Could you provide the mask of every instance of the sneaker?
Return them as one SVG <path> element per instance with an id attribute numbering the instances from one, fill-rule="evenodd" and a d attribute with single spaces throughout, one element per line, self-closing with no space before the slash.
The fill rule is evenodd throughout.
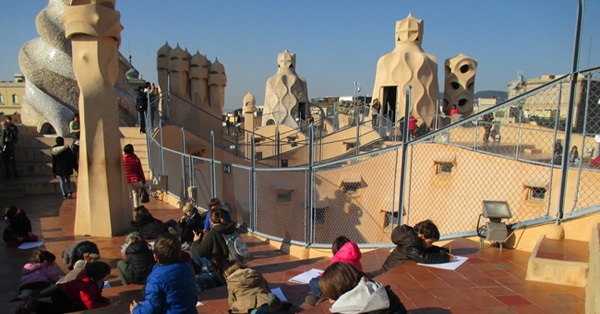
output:
<path id="1" fill-rule="evenodd" d="M 33 312 L 36 308 L 34 305 L 34 303 L 37 299 L 33 296 L 29 296 L 31 297 L 28 297 L 26 302 L 18 307 L 15 311 L 16 314 L 29 314 Z"/>
<path id="2" fill-rule="evenodd" d="M 168 232 L 172 234 L 173 235 L 178 236 L 178 233 L 176 229 L 172 227 L 169 227 L 168 230 Z"/>
<path id="3" fill-rule="evenodd" d="M 182 242 L 181 249 L 182 250 L 186 250 L 190 248 L 190 244 L 186 242 L 184 242 L 183 244 Z"/>

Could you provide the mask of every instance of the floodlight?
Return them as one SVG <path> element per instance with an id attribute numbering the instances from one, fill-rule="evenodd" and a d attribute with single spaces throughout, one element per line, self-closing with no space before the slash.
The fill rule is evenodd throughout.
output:
<path id="1" fill-rule="evenodd" d="M 509 207 L 508 203 L 505 201 L 487 201 L 483 200 L 483 217 L 490 219 L 492 221 L 498 221 L 498 222 L 502 219 L 512 218 L 512 214 Z"/>
<path id="2" fill-rule="evenodd" d="M 477 233 L 480 238 L 480 248 L 482 248 L 485 240 L 491 241 L 499 243 L 500 249 L 502 249 L 503 243 L 511 236 L 508 236 L 508 230 L 506 224 L 501 220 L 504 219 L 512 218 L 512 214 L 510 210 L 509 205 L 506 201 L 487 201 L 483 200 L 483 212 L 479 216 L 477 227 Z M 482 216 L 489 219 L 484 226 L 480 226 L 480 221 Z"/>

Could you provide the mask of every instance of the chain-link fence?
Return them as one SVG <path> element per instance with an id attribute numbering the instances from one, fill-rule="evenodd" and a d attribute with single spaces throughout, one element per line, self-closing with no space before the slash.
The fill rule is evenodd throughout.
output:
<path id="1" fill-rule="evenodd" d="M 577 180 L 569 180 L 570 185 L 577 191 L 573 206 L 565 207 L 565 216 L 568 217 L 583 214 L 592 210 L 598 210 L 600 194 L 599 174 L 597 169 L 600 168 L 600 76 L 600 70 L 596 69 L 583 72 L 579 77 L 581 87 L 578 91 L 583 104 L 575 108 L 575 124 L 571 143 L 572 147 L 569 151 L 569 164 L 571 168 L 575 168 L 577 171 L 572 171 L 568 174 Z M 573 148 L 577 148 L 577 153 L 573 152 Z"/>
<path id="2" fill-rule="evenodd" d="M 394 137 L 386 136 L 380 148 L 356 150 L 343 139 L 332 144 L 347 149 L 349 157 L 329 162 L 327 158 L 321 158 L 325 140 L 308 136 L 306 144 L 309 164 L 287 168 L 272 168 L 282 163 L 278 156 L 260 162 L 226 157 L 228 161 L 196 157 L 166 148 L 160 149 L 160 130 L 149 145 L 152 173 L 169 175 L 168 192 L 184 199 L 187 185 L 196 186 L 195 200 L 203 208 L 211 197 L 218 196 L 232 205 L 232 217 L 255 232 L 274 238 L 312 246 L 328 246 L 338 235 L 345 235 L 363 246 L 388 246 L 391 230 L 399 224 L 413 225 L 425 219 L 432 219 L 438 226 L 444 238 L 476 235 L 484 201 L 506 201 L 510 207 L 513 216 L 504 220 L 513 227 L 569 218 L 600 210 L 600 178 L 597 135 L 600 131 L 600 67 L 579 74 L 575 86 L 574 102 L 569 102 L 571 76 L 564 76 L 534 90 L 526 91 L 503 103 L 461 119 L 434 118 L 435 131 L 417 134 L 405 144 L 400 143 L 402 128 L 394 124 Z M 238 143 L 234 150 L 245 151 L 242 157 L 251 155 L 256 149 Z M 569 108 L 573 108 L 572 131 L 566 124 Z M 365 120 L 361 126 L 368 129 L 369 120 Z M 214 140 L 209 149 L 216 150 Z M 273 145 L 278 145 L 276 139 L 270 139 Z M 224 146 L 224 150 L 231 152 L 231 147 Z"/>

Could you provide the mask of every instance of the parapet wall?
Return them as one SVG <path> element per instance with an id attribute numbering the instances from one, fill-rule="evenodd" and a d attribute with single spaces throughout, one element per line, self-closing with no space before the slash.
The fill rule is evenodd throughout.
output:
<path id="1" fill-rule="evenodd" d="M 589 263 L 589 270 L 585 292 L 585 313 L 600 313 L 600 223 L 594 226 L 592 234 L 590 238 L 589 245 L 590 254 L 589 255 L 590 262 Z"/>

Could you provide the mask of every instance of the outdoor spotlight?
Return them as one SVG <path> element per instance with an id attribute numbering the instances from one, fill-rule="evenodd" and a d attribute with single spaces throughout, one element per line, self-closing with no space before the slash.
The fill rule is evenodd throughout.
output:
<path id="1" fill-rule="evenodd" d="M 512 214 L 510 210 L 508 202 L 504 201 L 489 201 L 483 200 L 483 212 L 479 216 L 477 227 L 477 233 L 480 238 L 480 248 L 482 248 L 485 240 L 494 242 L 498 242 L 501 251 L 504 242 L 509 238 L 507 226 L 502 220 L 512 218 Z M 484 224 L 486 226 L 480 226 L 481 216 L 490 220 Z"/>

